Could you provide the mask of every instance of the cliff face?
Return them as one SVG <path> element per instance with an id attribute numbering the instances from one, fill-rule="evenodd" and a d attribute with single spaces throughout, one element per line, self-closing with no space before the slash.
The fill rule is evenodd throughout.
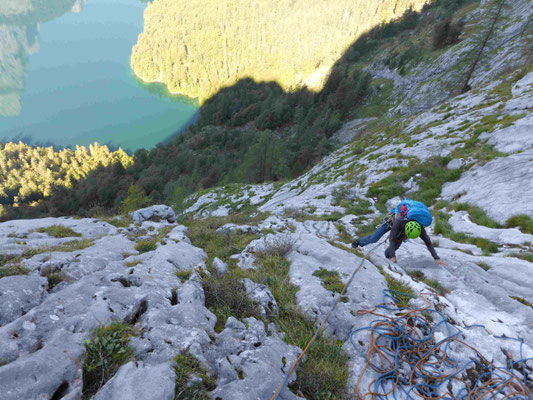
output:
<path id="1" fill-rule="evenodd" d="M 204 99 L 242 78 L 247 77 L 262 81 L 276 81 L 285 89 L 299 85 L 319 70 L 325 75 L 333 63 L 342 55 L 343 51 L 363 33 L 373 27 L 401 16 L 409 8 L 420 9 L 427 1 L 423 0 L 337 1 L 333 3 L 325 0 L 311 1 L 294 1 L 286 0 L 274 2 L 257 1 L 253 2 L 239 0 L 230 2 L 204 0 L 192 3 L 173 0 L 157 0 L 149 4 L 145 12 L 145 28 L 133 50 L 131 59 L 133 70 L 141 79 L 151 82 L 161 82 L 167 85 L 170 91 Z M 315 79 L 315 89 L 320 88 L 321 79 Z"/>

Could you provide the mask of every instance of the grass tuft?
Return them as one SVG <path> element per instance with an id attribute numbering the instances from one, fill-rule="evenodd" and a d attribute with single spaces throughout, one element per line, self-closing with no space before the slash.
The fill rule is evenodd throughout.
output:
<path id="1" fill-rule="evenodd" d="M 47 227 L 42 227 L 36 230 L 37 232 L 46 233 L 51 236 L 58 238 L 73 237 L 79 237 L 83 236 L 80 233 L 76 232 L 70 228 L 62 225 L 54 225 Z"/>
<path id="2" fill-rule="evenodd" d="M 138 241 L 135 245 L 135 250 L 137 250 L 140 254 L 155 250 L 157 247 L 157 243 L 155 239 L 150 239 L 152 240 L 144 240 Z"/>
<path id="3" fill-rule="evenodd" d="M 175 272 L 176 276 L 179 278 L 182 283 L 186 282 L 190 277 L 192 273 L 192 270 L 190 269 L 186 269 L 184 270 L 179 270 Z"/>
<path id="4" fill-rule="evenodd" d="M 175 363 L 174 368 L 176 375 L 176 383 L 174 400 L 210 400 L 208 393 L 216 388 L 216 383 L 214 379 L 208 375 L 207 371 L 196 358 L 187 352 L 183 352 L 175 357 Z M 200 379 L 190 382 L 190 380 L 193 376 Z"/>
<path id="5" fill-rule="evenodd" d="M 8 276 L 21 275 L 25 275 L 29 274 L 30 271 L 26 268 L 17 263 L 18 264 L 8 264 L 1 267 L 0 268 L 0 279 Z"/>
<path id="6" fill-rule="evenodd" d="M 341 292 L 344 287 L 343 283 L 338 272 L 336 271 L 332 271 L 322 268 L 314 272 L 313 276 L 320 278 L 322 284 L 326 289 L 337 293 L 341 293 Z"/>
<path id="7" fill-rule="evenodd" d="M 506 228 L 511 228 L 515 227 L 524 233 L 529 234 L 533 234 L 533 218 L 532 218 L 525 214 L 521 214 L 510 217 L 506 222 L 505 225 Z"/>

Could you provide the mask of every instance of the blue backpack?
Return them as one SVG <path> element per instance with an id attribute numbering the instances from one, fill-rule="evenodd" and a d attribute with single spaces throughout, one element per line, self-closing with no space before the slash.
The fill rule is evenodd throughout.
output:
<path id="1" fill-rule="evenodd" d="M 403 216 L 415 221 L 426 227 L 430 226 L 432 222 L 432 216 L 427 206 L 420 202 L 416 201 L 406 198 L 405 200 L 399 203 L 396 209 L 392 209 L 391 212 L 396 213 L 401 213 Z"/>

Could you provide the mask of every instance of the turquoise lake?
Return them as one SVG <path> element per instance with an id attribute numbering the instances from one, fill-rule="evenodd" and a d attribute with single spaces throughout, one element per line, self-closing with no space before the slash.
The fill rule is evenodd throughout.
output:
<path id="1" fill-rule="evenodd" d="M 145 85 L 134 76 L 130 66 L 131 50 L 143 28 L 143 12 L 147 4 L 139 0 L 13 0 L 2 0 L 0 7 L 0 141 L 20 140 L 40 144 L 51 144 L 62 146 L 86 145 L 96 142 L 133 151 L 141 147 L 150 148 L 180 131 L 195 118 L 198 108 L 196 102 L 177 96 L 170 96 L 162 85 Z"/>

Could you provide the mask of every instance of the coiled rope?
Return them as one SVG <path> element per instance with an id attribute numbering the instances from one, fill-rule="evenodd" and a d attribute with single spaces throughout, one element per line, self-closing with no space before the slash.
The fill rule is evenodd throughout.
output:
<path id="1" fill-rule="evenodd" d="M 280 395 L 283 389 L 286 385 L 290 376 L 300 361 L 315 341 L 318 336 L 332 313 L 343 296 L 346 290 L 349 286 L 353 280 L 355 276 L 362 266 L 364 262 L 378 247 L 385 243 L 387 239 L 381 242 L 374 247 L 368 254 L 364 256 L 357 268 L 355 269 L 347 283 L 344 286 L 341 292 L 338 296 L 335 302 L 316 331 L 313 337 L 309 342 L 298 358 L 297 358 L 288 372 L 285 376 L 285 378 L 271 398 L 271 400 L 276 400 Z"/>
<path id="2" fill-rule="evenodd" d="M 508 359 L 507 366 L 497 366 L 489 361 L 475 348 L 459 339 L 462 331 L 448 323 L 447 318 L 438 311 L 431 308 L 431 302 L 421 293 L 419 297 L 425 301 L 426 306 L 421 308 L 399 307 L 395 295 L 406 295 L 385 290 L 383 303 L 370 310 L 358 310 L 357 315 L 372 315 L 378 317 L 367 326 L 353 331 L 350 336 L 350 340 L 355 349 L 366 361 L 364 368 L 357 381 L 356 390 L 361 400 L 372 399 L 433 400 L 437 399 L 450 400 L 507 399 L 533 400 L 533 381 L 528 380 L 528 370 L 533 377 L 533 369 L 525 364 L 533 358 L 524 359 L 523 354 L 523 339 L 500 336 L 492 336 L 504 340 L 512 340 L 520 342 L 520 358 L 516 361 L 512 360 L 512 356 L 504 352 Z M 368 370 L 374 371 L 378 376 L 370 382 L 362 396 L 360 389 L 361 381 Z M 455 353 L 460 352 L 466 355 L 460 360 L 450 356 L 452 348 Z M 368 334 L 367 345 L 359 339 L 364 332 Z M 471 325 L 464 329 L 486 328 L 482 325 Z M 439 322 L 432 324 L 433 316 L 440 316 Z M 384 310 L 391 312 L 393 317 L 383 314 Z M 473 353 L 471 357 L 466 357 L 467 352 Z"/>

